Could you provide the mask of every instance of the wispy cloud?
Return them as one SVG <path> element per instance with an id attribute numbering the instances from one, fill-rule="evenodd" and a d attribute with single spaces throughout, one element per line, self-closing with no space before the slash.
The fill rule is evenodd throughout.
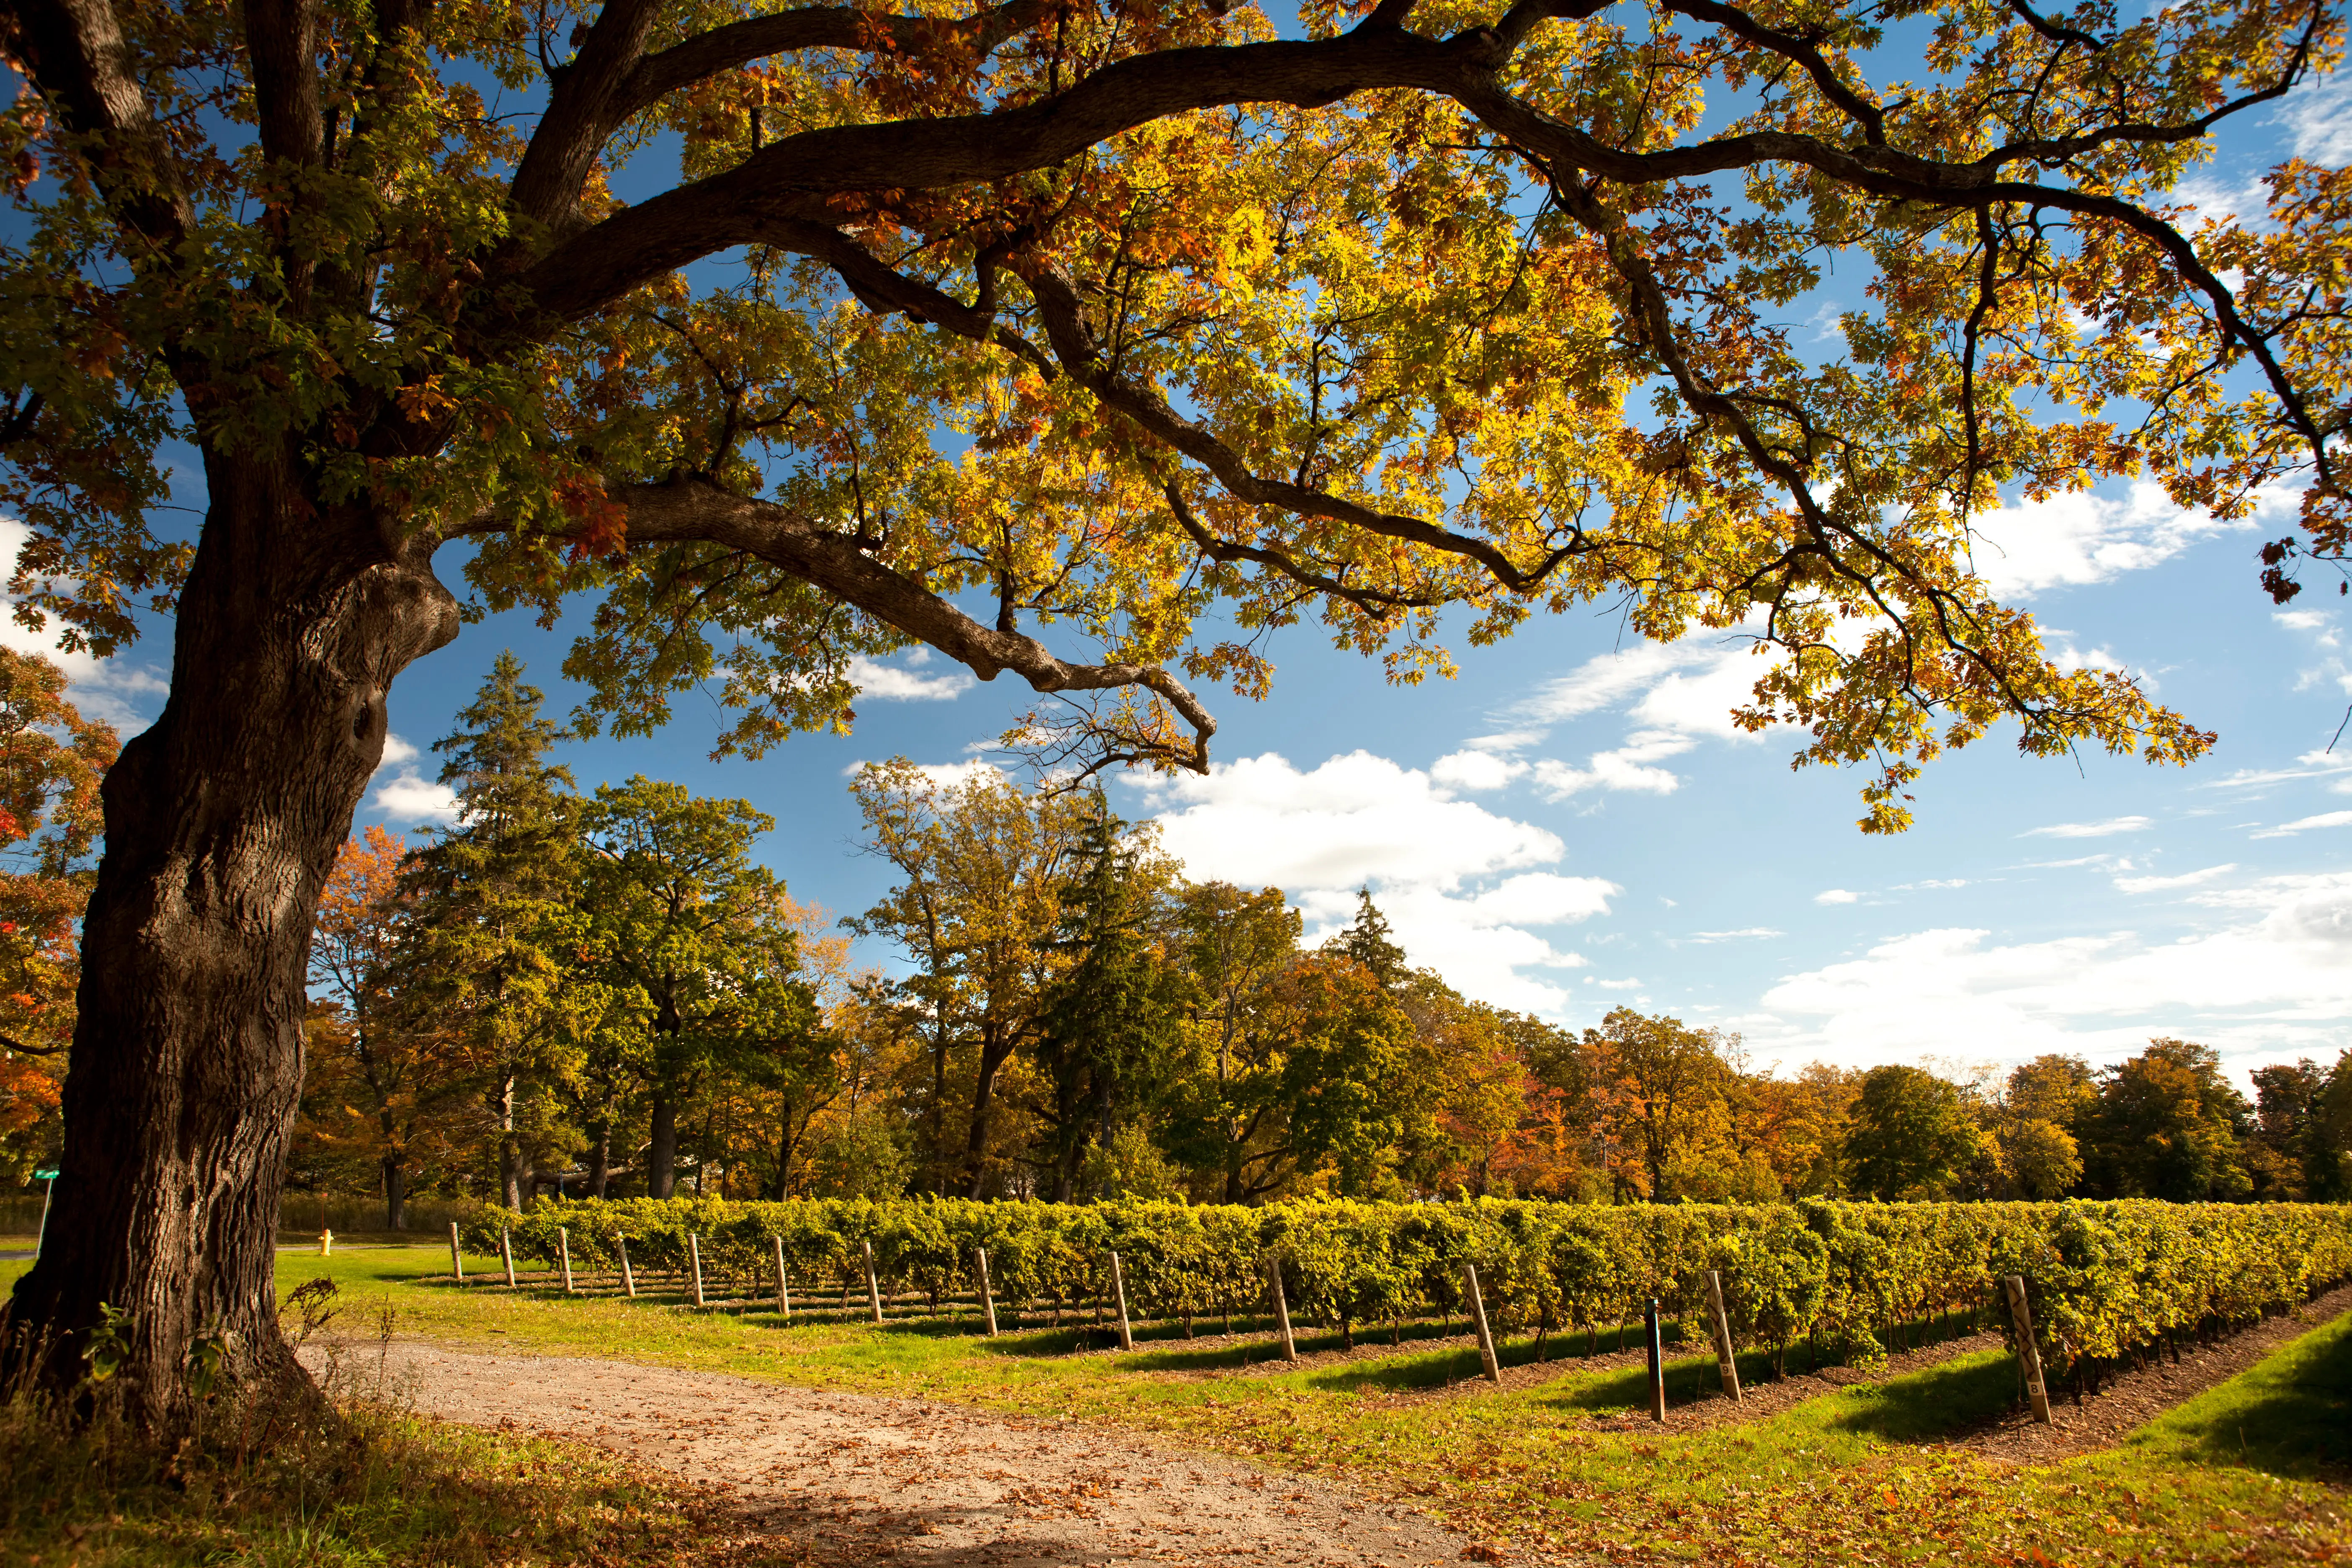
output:
<path id="1" fill-rule="evenodd" d="M 2308 830 L 2352 826 L 2352 809 L 2314 815 L 2251 834 L 2253 838 L 2270 838 L 2293 836 Z"/>
<path id="2" fill-rule="evenodd" d="M 2117 877 L 2114 884 L 2118 890 L 2129 894 L 2137 894 L 2174 889 L 2202 885 L 2239 869 L 2235 862 L 2208 867 L 2196 871 L 2170 876 Z"/>
<path id="3" fill-rule="evenodd" d="M 1813 900 L 1816 904 L 1830 905 L 1853 904 L 1858 901 L 1860 896 L 1857 892 L 1843 889 L 1829 889 L 1816 894 Z"/>
<path id="4" fill-rule="evenodd" d="M 1689 736 L 1663 731 L 1635 731 L 1623 746 L 1591 754 L 1581 768 L 1554 760 L 1540 760 L 1532 766 L 1535 782 L 1547 798 L 1556 802 L 1591 789 L 1670 794 L 1680 786 L 1680 775 L 1655 763 L 1694 749 L 1697 742 Z"/>
<path id="5" fill-rule="evenodd" d="M 2141 831 L 2153 825 L 2151 818 L 2144 816 L 2124 816 L 2092 823 L 2061 823 L 2027 830 L 2021 837 L 2043 837 L 2063 838 L 2089 838 Z"/>
<path id="6" fill-rule="evenodd" d="M 2196 787 L 2212 789 L 2258 789 L 2278 784 L 2352 774 L 2352 747 L 2332 752 L 2316 750 L 2299 754 L 2293 767 L 2264 769 L 2242 769 L 2220 777 L 2200 781 Z"/>
<path id="7" fill-rule="evenodd" d="M 2309 78 L 2285 97 L 2275 112 L 2275 119 L 2288 129 L 2295 155 L 2338 168 L 2352 163 L 2352 77 L 2335 71 Z"/>

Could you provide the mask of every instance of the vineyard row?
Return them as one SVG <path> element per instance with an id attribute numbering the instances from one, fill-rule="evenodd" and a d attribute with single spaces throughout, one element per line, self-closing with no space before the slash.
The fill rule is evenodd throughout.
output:
<path id="1" fill-rule="evenodd" d="M 1139 1317 L 1174 1319 L 1246 1309 L 1263 1296 L 1266 1268 L 1278 1267 L 1293 1310 L 1341 1329 L 1461 1311 L 1462 1264 L 1475 1263 L 1498 1332 L 1593 1331 L 1638 1317 L 1650 1298 L 1696 1332 L 1705 1270 L 1720 1270 L 1734 1338 L 1784 1363 L 1790 1346 L 1809 1337 L 1849 1359 L 1871 1359 L 1897 1324 L 1985 1305 L 2000 1277 L 2024 1277 L 2042 1353 L 2058 1374 L 2119 1362 L 2180 1335 L 2210 1336 L 2293 1305 L 2352 1275 L 2352 1206 L 2121 1202 L 1604 1206 L 1502 1200 L 1430 1205 L 1321 1200 L 1249 1207 L 1134 1202 L 1076 1205 L 925 1199 L 744 1203 L 697 1199 L 555 1202 L 520 1215 L 492 1209 L 467 1226 L 468 1244 L 494 1252 L 503 1226 L 519 1252 L 554 1264 L 562 1238 L 577 1266 L 614 1268 L 621 1243 L 641 1266 L 682 1268 L 693 1236 L 705 1270 L 752 1279 L 770 1268 L 778 1242 L 793 1276 L 862 1281 L 867 1245 L 883 1289 L 942 1300 L 971 1291 L 974 1249 L 983 1248 L 998 1300 L 1062 1308 L 1102 1295 L 1111 1251 L 1120 1254 L 1128 1300 Z"/>

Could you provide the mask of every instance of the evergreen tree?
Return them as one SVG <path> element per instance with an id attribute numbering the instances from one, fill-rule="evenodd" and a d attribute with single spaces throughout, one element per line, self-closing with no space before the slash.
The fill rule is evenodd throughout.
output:
<path id="1" fill-rule="evenodd" d="M 1326 950 L 1344 956 L 1362 965 L 1382 987 L 1392 989 L 1402 984 L 1408 974 L 1405 952 L 1392 940 L 1390 924 L 1370 896 L 1368 887 L 1360 888 L 1355 921 L 1325 942 Z"/>
<path id="2" fill-rule="evenodd" d="M 1125 837 L 1127 826 L 1097 795 L 1077 847 L 1054 946 L 1072 961 L 1046 992 L 1036 1052 L 1052 1098 L 1039 1106 L 1052 1191 L 1056 1201 L 1069 1201 L 1089 1146 L 1110 1149 L 1120 1115 L 1133 1116 L 1146 1108 L 1177 1067 L 1178 976 L 1163 961 L 1152 931 L 1156 911 L 1152 877 L 1140 847 Z"/>
<path id="3" fill-rule="evenodd" d="M 409 858 L 404 891 L 413 911 L 395 965 L 408 1027 L 439 1031 L 467 1068 L 496 1137 L 497 1188 L 507 1205 L 520 1207 L 535 1191 L 537 1166 L 580 1146 L 559 1092 L 580 1070 L 582 1040 L 602 1013 L 606 998 L 576 963 L 588 931 L 572 891 L 579 868 L 571 774 L 546 756 L 561 732 L 541 714 L 541 692 L 524 683 L 522 663 L 505 651 L 454 731 L 433 748 L 446 758 L 439 776 L 458 797 L 458 823 Z"/>

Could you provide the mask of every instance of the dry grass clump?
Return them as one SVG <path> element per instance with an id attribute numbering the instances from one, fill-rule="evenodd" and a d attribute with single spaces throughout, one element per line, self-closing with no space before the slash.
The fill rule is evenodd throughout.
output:
<path id="1" fill-rule="evenodd" d="M 349 1343 L 327 1359 L 316 1388 L 222 1386 L 204 1397 L 193 1432 L 161 1445 L 123 1420 L 93 1384 L 65 1400 L 20 1383 L 0 1396 L 0 1563 L 87 1568 L 157 1564 L 235 1568 L 340 1568 L 343 1564 L 591 1565 L 594 1568 L 709 1561 L 719 1501 L 593 1449 L 506 1430 L 474 1430 L 415 1417 L 378 1356 Z M 289 1338 L 310 1339 L 333 1317 L 333 1286 L 322 1280 L 289 1298 Z M 379 1343 L 389 1343 L 394 1325 L 388 1307 L 375 1325 Z M 746 1550 L 717 1553 L 744 1564 Z"/>

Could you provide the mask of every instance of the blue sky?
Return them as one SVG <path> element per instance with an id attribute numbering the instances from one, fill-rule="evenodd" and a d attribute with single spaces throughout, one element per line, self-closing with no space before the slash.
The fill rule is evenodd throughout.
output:
<path id="1" fill-rule="evenodd" d="M 2352 741 L 2325 751 L 2352 700 L 2347 602 L 2322 580 L 2283 612 L 2255 587 L 2255 546 L 2289 531 L 2290 502 L 2237 527 L 2178 514 L 2153 489 L 2122 487 L 2003 513 L 1987 527 L 1979 563 L 2005 595 L 2033 609 L 2065 660 L 2127 668 L 2221 741 L 2208 760 L 2181 771 L 2122 759 L 2021 760 L 2003 732 L 1931 766 L 1916 788 L 1918 826 L 1891 840 L 1856 832 L 1858 776 L 1789 766 L 1794 734 L 1738 735 L 1727 720 L 1759 668 L 1736 643 L 1646 645 L 1600 612 L 1541 621 L 1500 647 L 1460 650 L 1460 679 L 1402 689 L 1302 626 L 1276 637 L 1276 689 L 1262 705 L 1215 691 L 1218 767 L 1209 778 L 1116 780 L 1113 804 L 1128 816 L 1153 816 L 1194 876 L 1284 887 L 1318 931 L 1342 922 L 1360 883 L 1371 886 L 1411 954 L 1472 994 L 1581 1026 L 1622 1004 L 1738 1031 L 1759 1063 L 1922 1061 L 1959 1068 L 2063 1049 L 2114 1061 L 2160 1033 L 2211 1043 L 2233 1070 L 2352 1046 Z M 929 765 L 965 766 L 1034 700 L 1013 678 L 981 685 L 935 655 L 866 666 L 856 734 L 797 737 L 761 762 L 708 760 L 722 715 L 688 699 L 656 738 L 574 743 L 566 757 L 584 787 L 643 773 L 751 801 L 778 818 L 761 852 L 802 899 L 856 913 L 887 887 L 883 867 L 861 852 L 845 776 L 860 761 L 903 754 Z M 479 622 L 405 674 L 392 697 L 394 745 L 358 819 L 405 829 L 446 814 L 429 752 L 503 647 L 522 656 L 560 717 L 574 699 L 558 671 L 570 635 L 516 614 Z M 2346 92 L 2308 91 L 2186 189 L 2208 211 L 2259 211 L 2247 181 L 2281 140 L 2331 163 L 2352 156 Z M 164 693 L 169 637 L 159 634 L 114 662 L 65 658 L 87 709 L 131 729 L 152 718 Z"/>

